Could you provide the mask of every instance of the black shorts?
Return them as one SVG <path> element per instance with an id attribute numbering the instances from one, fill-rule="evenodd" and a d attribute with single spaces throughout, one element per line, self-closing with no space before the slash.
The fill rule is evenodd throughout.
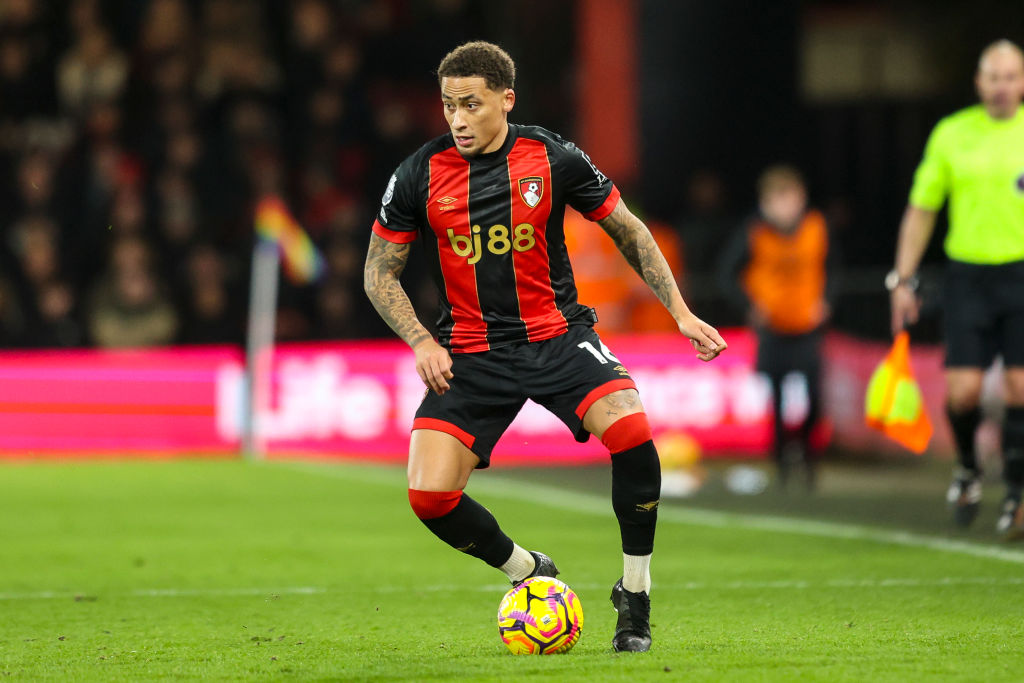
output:
<path id="1" fill-rule="evenodd" d="M 477 468 L 487 468 L 492 449 L 529 398 L 556 415 L 571 431 L 578 442 L 584 442 L 590 437 L 582 423 L 587 409 L 601 397 L 618 390 L 636 387 L 626 368 L 608 351 L 592 327 L 572 324 L 566 333 L 547 340 L 514 344 L 478 353 L 453 353 L 453 378 L 449 381 L 450 389 L 441 396 L 429 389 L 416 413 L 413 429 L 433 429 L 454 435 L 480 458 Z"/>
<path id="2" fill-rule="evenodd" d="M 949 261 L 944 286 L 944 333 L 946 349 L 945 367 L 964 367 L 987 368 L 992 362 L 1000 353 L 1006 366 L 1024 367 L 1024 261 L 998 265 L 980 265 Z"/>
<path id="3" fill-rule="evenodd" d="M 818 382 L 821 374 L 822 358 L 822 333 L 820 329 L 802 334 L 781 334 L 763 329 L 757 331 L 758 342 L 756 368 L 773 380 L 780 381 L 790 372 L 802 373 L 809 382 Z"/>

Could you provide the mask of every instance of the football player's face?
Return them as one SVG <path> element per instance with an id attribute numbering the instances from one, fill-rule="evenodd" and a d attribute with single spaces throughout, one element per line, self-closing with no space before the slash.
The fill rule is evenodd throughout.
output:
<path id="1" fill-rule="evenodd" d="M 459 152 L 466 157 L 498 150 L 504 142 L 507 132 L 507 115 L 514 105 L 515 93 L 512 89 L 491 90 L 483 77 L 444 77 L 440 85 L 445 116 Z"/>
<path id="2" fill-rule="evenodd" d="M 1001 119 L 1012 117 L 1017 111 L 1024 96 L 1024 59 L 1016 50 L 996 48 L 990 51 L 981 59 L 976 77 L 976 86 L 981 100 L 990 116 Z"/>

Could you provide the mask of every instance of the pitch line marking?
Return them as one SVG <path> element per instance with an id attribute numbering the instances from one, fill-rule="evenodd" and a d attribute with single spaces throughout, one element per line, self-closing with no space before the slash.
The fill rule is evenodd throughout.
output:
<path id="1" fill-rule="evenodd" d="M 74 592 L 60 591 L 0 592 L 0 601 L 43 599 L 60 599 L 90 601 L 95 600 L 97 596 L 110 597 L 200 597 L 265 596 L 270 597 L 284 595 L 313 595 L 327 592 L 327 588 L 308 586 L 293 586 L 272 589 L 247 587 L 225 588 L 163 588 L 137 589 L 125 592 L 107 593 L 100 591 L 86 591 Z"/>
<path id="2" fill-rule="evenodd" d="M 697 508 L 680 508 L 664 506 L 659 509 L 659 520 L 715 528 L 732 527 L 833 539 L 859 540 L 970 556 L 1024 565 L 1024 551 L 973 542 L 915 533 L 839 522 L 826 522 L 774 516 L 722 512 Z M 479 477 L 471 480 L 468 490 L 484 492 L 488 495 L 538 504 L 558 509 L 607 517 L 612 515 L 610 500 L 599 496 L 499 476 L 493 478 Z M 263 461 L 264 464 L 305 473 L 383 485 L 394 485 L 401 476 L 401 471 L 381 466 L 322 464 L 281 461 Z"/>
<path id="3" fill-rule="evenodd" d="M 654 587 L 660 590 L 711 591 L 753 590 L 760 591 L 775 589 L 792 590 L 858 588 L 872 589 L 896 587 L 921 588 L 951 587 L 972 585 L 991 586 L 995 587 L 1004 586 L 1024 585 L 1024 577 L 944 577 L 933 579 L 897 578 L 865 579 L 838 579 L 823 581 L 792 580 L 760 581 L 730 581 L 721 583 L 707 582 L 668 582 L 656 581 Z M 421 586 L 411 590 L 408 586 L 381 586 L 372 591 L 376 593 L 441 592 L 478 591 L 499 592 L 509 589 L 507 583 L 473 586 L 450 584 Z M 603 590 L 607 588 L 607 583 L 574 582 L 573 587 L 580 590 Z"/>
<path id="4" fill-rule="evenodd" d="M 809 581 L 803 580 L 703 582 L 656 582 L 655 587 L 661 590 L 704 591 L 769 590 L 854 589 L 954 587 L 972 585 L 994 587 L 1024 585 L 1024 577 L 943 577 L 934 579 L 898 578 L 864 579 L 836 579 L 824 581 Z M 300 596 L 321 595 L 339 591 L 323 587 L 296 586 L 272 589 L 260 588 L 184 588 L 138 589 L 121 593 L 99 593 L 99 598 L 113 598 L 245 597 L 293 595 Z M 380 586 L 364 592 L 369 594 L 423 592 L 476 592 L 499 593 L 508 589 L 508 584 L 475 585 L 438 584 L 421 586 L 411 589 L 408 585 Z M 19 592 L 0 593 L 0 601 L 95 599 L 79 593 L 54 591 Z M 608 587 L 605 583 L 573 583 L 577 590 L 603 590 Z"/>

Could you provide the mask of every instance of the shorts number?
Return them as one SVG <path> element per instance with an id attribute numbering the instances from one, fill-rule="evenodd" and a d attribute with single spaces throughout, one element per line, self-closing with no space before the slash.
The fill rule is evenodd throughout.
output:
<path id="1" fill-rule="evenodd" d="M 592 343 L 588 341 L 578 344 L 578 347 L 587 351 L 597 359 L 602 364 L 606 364 L 610 361 L 616 363 L 620 362 L 610 351 L 603 341 L 599 341 L 600 347 L 600 351 L 594 347 Z"/>

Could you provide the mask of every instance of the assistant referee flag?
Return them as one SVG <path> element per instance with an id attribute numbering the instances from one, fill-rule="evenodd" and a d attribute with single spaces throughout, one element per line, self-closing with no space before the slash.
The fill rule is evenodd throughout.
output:
<path id="1" fill-rule="evenodd" d="M 933 428 L 924 406 L 923 398 L 909 363 L 909 334 L 904 330 L 898 334 L 890 351 L 873 373 L 868 385 L 865 398 L 865 421 L 868 426 L 879 431 L 917 454 L 924 452 L 932 436 Z"/>

